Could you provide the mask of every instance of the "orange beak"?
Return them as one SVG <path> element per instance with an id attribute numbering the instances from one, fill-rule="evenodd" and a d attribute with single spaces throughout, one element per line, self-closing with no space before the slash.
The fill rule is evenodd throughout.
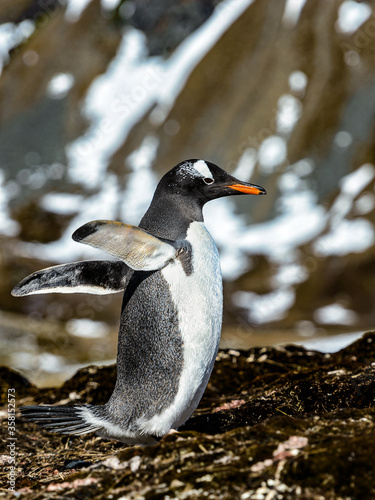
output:
<path id="1" fill-rule="evenodd" d="M 262 194 L 266 194 L 266 192 L 263 187 L 262 189 L 260 186 L 250 185 L 236 184 L 235 184 L 227 186 L 230 188 L 243 193 L 250 194 L 258 195 Z"/>

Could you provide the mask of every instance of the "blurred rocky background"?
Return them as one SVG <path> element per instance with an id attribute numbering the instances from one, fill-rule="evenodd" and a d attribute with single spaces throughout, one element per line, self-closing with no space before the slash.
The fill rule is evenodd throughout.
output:
<path id="1" fill-rule="evenodd" d="M 92 219 L 116 219 L 136 225 L 147 208 L 158 179 L 181 159 L 206 158 L 244 180 L 250 180 L 267 188 L 268 197 L 237 197 L 215 201 L 205 208 L 206 223 L 218 245 L 222 258 L 225 298 L 223 345 L 234 348 L 319 338 L 327 334 L 364 331 L 375 325 L 375 248 L 374 244 L 375 186 L 375 2 L 307 0 L 188 0 L 152 2 L 148 0 L 2 0 L 0 6 L 0 310 L 1 363 L 23 371 L 39 384 L 51 383 L 51 374 L 65 378 L 67 364 L 71 372 L 86 362 L 111 360 L 115 357 L 121 296 L 38 295 L 16 300 L 9 294 L 13 286 L 27 274 L 49 265 L 88 258 L 108 257 L 72 241 L 70 235 L 80 225 Z"/>

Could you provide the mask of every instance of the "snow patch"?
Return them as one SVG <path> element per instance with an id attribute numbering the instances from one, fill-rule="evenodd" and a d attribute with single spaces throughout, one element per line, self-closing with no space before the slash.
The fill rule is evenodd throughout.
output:
<path id="1" fill-rule="evenodd" d="M 261 144 L 259 148 L 258 155 L 258 159 L 261 172 L 268 175 L 274 172 L 278 166 L 280 166 L 286 160 L 287 156 L 287 145 L 286 140 L 278 136 L 274 135 L 265 139 Z"/>
<path id="2" fill-rule="evenodd" d="M 372 8 L 368 3 L 364 2 L 359 3 L 359 2 L 351 0 L 345 0 L 340 6 L 338 10 L 338 18 L 335 25 L 336 30 L 340 33 L 348 35 L 355 33 L 358 29 L 364 22 L 368 20 L 372 13 Z"/>
<path id="3" fill-rule="evenodd" d="M 79 183 L 90 189 L 99 188 L 105 178 L 107 167 L 112 156 L 123 143 L 131 129 L 151 105 L 155 102 L 157 90 L 162 81 L 162 69 L 157 58 L 146 59 L 146 39 L 143 33 L 134 29 L 128 29 L 124 35 L 116 55 L 110 64 L 105 74 L 96 78 L 88 91 L 83 109 L 84 114 L 91 123 L 88 131 L 67 147 L 67 154 L 69 161 L 69 176 L 72 181 Z"/>
<path id="4" fill-rule="evenodd" d="M 305 4 L 307 0 L 287 0 L 286 3 L 282 21 L 284 26 L 289 29 L 294 28 L 298 22 L 300 15 Z"/>
<path id="5" fill-rule="evenodd" d="M 234 214 L 236 209 L 233 201 L 227 198 L 224 198 L 204 205 L 204 211 L 205 225 L 215 241 L 219 249 L 223 279 L 230 281 L 234 280 L 247 270 L 249 266 L 248 258 L 246 254 L 240 247 L 240 243 L 242 236 L 247 228 L 244 220 L 243 215 Z"/>
<path id="6" fill-rule="evenodd" d="M 267 323 L 282 319 L 285 317 L 288 311 L 295 301 L 295 291 L 291 288 L 283 288 L 263 295 L 259 295 L 253 292 L 236 292 L 233 296 L 233 301 L 236 306 L 246 309 L 248 312 L 248 320 L 252 323 L 260 324 Z"/>
<path id="7" fill-rule="evenodd" d="M 0 233 L 9 236 L 16 236 L 19 232 L 20 228 L 18 223 L 11 219 L 8 206 L 9 206 L 9 201 L 13 196 L 12 191 L 14 187 L 11 183 L 10 190 L 5 181 L 5 176 L 4 171 L 0 168 Z"/>
<path id="8" fill-rule="evenodd" d="M 315 350 L 326 353 L 332 353 L 337 352 L 342 349 L 346 347 L 363 336 L 363 332 L 354 332 L 354 333 L 335 335 L 331 337 L 320 338 L 300 343 L 307 349 Z"/>
<path id="9" fill-rule="evenodd" d="M 274 276 L 272 280 L 272 284 L 274 288 L 281 287 L 288 287 L 300 283 L 304 281 L 308 278 L 308 274 L 305 268 L 301 265 L 294 262 L 292 263 L 285 263 L 279 268 L 277 272 Z"/>
<path id="10" fill-rule="evenodd" d="M 343 325 L 351 325 L 356 323 L 359 319 L 357 315 L 354 311 L 347 309 L 340 304 L 336 303 L 317 309 L 314 313 L 314 318 L 318 323 L 323 324 L 328 324 L 332 325 L 336 324 Z"/>
<path id="11" fill-rule="evenodd" d="M 77 228 L 89 221 L 101 219 L 108 220 L 112 220 L 117 218 L 119 198 L 119 190 L 116 176 L 112 174 L 107 176 L 103 183 L 101 191 L 81 201 L 79 213 L 71 221 L 60 240 L 45 244 L 26 243 L 24 246 L 27 253 L 40 259 L 44 259 L 59 263 L 63 263 L 84 258 L 103 258 L 103 252 L 92 248 L 86 245 L 79 244 L 71 239 L 71 235 Z"/>
<path id="12" fill-rule="evenodd" d="M 293 130 L 296 124 L 300 118 L 302 114 L 302 105 L 299 99 L 289 94 L 284 94 L 279 98 L 277 106 L 276 125 L 276 129 L 278 133 L 284 136 L 289 136 Z"/>
<path id="13" fill-rule="evenodd" d="M 64 215 L 68 215 L 76 213 L 80 211 L 82 206 L 83 198 L 81 195 L 70 194 L 68 193 L 51 192 L 43 196 L 40 202 L 40 205 L 44 210 Z"/>
<path id="14" fill-rule="evenodd" d="M 307 75 L 304 72 L 297 70 L 290 73 L 288 81 L 289 83 L 290 91 L 295 94 L 300 98 L 304 96 L 308 81 Z"/>
<path id="15" fill-rule="evenodd" d="M 65 15 L 65 19 L 69 22 L 73 23 L 78 21 L 80 18 L 83 12 L 92 1 L 93 0 L 65 0 L 66 8 Z"/>
<path id="16" fill-rule="evenodd" d="M 333 204 L 330 210 L 330 219 L 331 225 L 334 229 L 337 228 L 340 223 L 350 212 L 353 206 L 354 201 L 358 196 L 368 185 L 375 177 L 375 167 L 371 164 L 364 164 L 353 172 L 344 177 L 340 181 L 340 192 Z"/>
<path id="17" fill-rule="evenodd" d="M 35 24 L 30 20 L 24 20 L 18 24 L 10 23 L 5 23 L 0 25 L 0 76 L 4 67 L 9 61 L 9 52 L 20 44 L 26 40 L 32 35 L 35 30 Z"/>
<path id="18" fill-rule="evenodd" d="M 156 155 L 159 144 L 159 140 L 156 135 L 151 134 L 147 135 L 138 149 L 130 154 L 126 160 L 126 164 L 131 168 L 131 172 L 127 182 L 126 188 L 121 198 L 123 200 L 121 206 L 121 218 L 128 223 L 137 225 L 147 209 L 151 201 L 157 185 L 157 178 L 152 169 L 153 162 Z"/>
<path id="19" fill-rule="evenodd" d="M 101 5 L 104 10 L 111 11 L 115 9 L 120 5 L 121 1 L 122 0 L 101 0 Z"/>
<path id="20" fill-rule="evenodd" d="M 250 181 L 256 165 L 257 157 L 258 156 L 257 151 L 253 148 L 247 148 L 242 154 L 237 164 L 235 169 L 232 173 L 233 176 L 244 181 Z"/>
<path id="21" fill-rule="evenodd" d="M 324 235 L 317 240 L 313 247 L 316 255 L 323 257 L 334 255 L 338 255 L 342 256 L 352 253 L 360 253 L 365 251 L 371 247 L 375 241 L 375 234 L 373 226 L 368 220 L 358 218 L 354 220 L 342 220 L 338 225 L 334 226 L 328 234 Z"/>
<path id="22" fill-rule="evenodd" d="M 106 336 L 109 332 L 109 328 L 107 324 L 103 322 L 90 320 L 91 319 L 71 319 L 66 323 L 66 328 L 69 333 L 74 336 L 86 338 L 102 338 Z"/>
<path id="23" fill-rule="evenodd" d="M 359 253 L 364 251 L 374 244 L 375 238 L 375 234 L 373 226 L 367 219 L 358 218 L 350 220 L 346 219 L 347 215 L 355 208 L 354 201 L 375 177 L 375 167 L 371 164 L 364 164 L 353 172 L 342 178 L 340 182 L 340 192 L 332 206 L 329 215 L 330 230 L 316 241 L 313 248 L 317 255 L 323 256 L 334 255 L 346 255 L 350 253 Z"/>
<path id="24" fill-rule="evenodd" d="M 341 179 L 340 184 L 342 193 L 350 195 L 353 199 L 360 194 L 363 189 L 374 179 L 375 175 L 375 166 L 369 163 L 366 163 L 351 173 Z"/>
<path id="25" fill-rule="evenodd" d="M 49 98 L 54 99 L 61 99 L 65 97 L 73 86 L 75 82 L 75 79 L 73 75 L 68 73 L 60 73 L 53 76 L 47 86 L 46 93 Z"/>
<path id="26" fill-rule="evenodd" d="M 355 214 L 363 215 L 369 213 L 374 210 L 375 206 L 375 196 L 373 193 L 367 192 L 363 194 L 355 201 L 354 210 Z"/>
<path id="27" fill-rule="evenodd" d="M 165 63 L 165 73 L 163 85 L 160 87 L 158 95 L 158 105 L 154 111 L 153 116 L 155 124 L 159 124 L 164 121 L 172 107 L 177 97 L 185 85 L 188 78 L 193 70 L 225 32 L 244 11 L 252 4 L 254 0 L 227 0 L 220 3 L 208 20 L 179 45 L 172 55 Z"/>

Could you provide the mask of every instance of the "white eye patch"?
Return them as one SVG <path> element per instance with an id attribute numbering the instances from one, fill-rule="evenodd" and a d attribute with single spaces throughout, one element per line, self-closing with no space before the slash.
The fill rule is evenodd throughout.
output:
<path id="1" fill-rule="evenodd" d="M 193 164 L 193 167 L 200 175 L 201 176 L 205 178 L 209 178 L 213 179 L 213 176 L 205 161 L 201 160 L 199 160 Z"/>
<path id="2" fill-rule="evenodd" d="M 212 183 L 214 180 L 213 175 L 208 166 L 204 160 L 198 160 L 193 163 L 189 162 L 185 163 L 180 169 L 180 172 L 184 178 L 187 175 L 194 177 L 199 177 L 207 179 L 212 179 Z"/>

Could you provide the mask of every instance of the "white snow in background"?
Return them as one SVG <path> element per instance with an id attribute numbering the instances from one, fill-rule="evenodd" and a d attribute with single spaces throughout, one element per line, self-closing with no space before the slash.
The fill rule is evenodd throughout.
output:
<path id="1" fill-rule="evenodd" d="M 121 219 L 128 223 L 137 225 L 149 206 L 156 188 L 158 180 L 152 169 L 153 162 L 156 154 L 159 143 L 159 139 L 156 135 L 150 134 L 145 137 L 139 149 L 127 157 L 126 162 L 131 169 L 131 173 L 127 181 L 126 188 L 121 198 Z"/>
<path id="2" fill-rule="evenodd" d="M 46 92 L 47 96 L 53 99 L 61 99 L 65 97 L 73 86 L 75 82 L 74 76 L 69 73 L 60 73 L 53 76 L 47 86 Z"/>
<path id="3" fill-rule="evenodd" d="M 279 166 L 286 160 L 287 156 L 287 145 L 286 140 L 278 136 L 274 135 L 263 140 L 259 148 L 258 155 L 259 166 L 262 173 L 267 174 L 272 174 L 276 169 Z"/>
<path id="4" fill-rule="evenodd" d="M 248 320 L 253 323 L 259 324 L 272 322 L 284 318 L 290 308 L 294 304 L 295 298 L 295 293 L 293 289 L 283 288 L 271 292 L 267 294 L 259 295 L 253 292 L 237 292 L 233 294 L 233 303 L 238 307 L 245 308 L 248 312 Z"/>
<path id="5" fill-rule="evenodd" d="M 271 220 L 258 224 L 248 225 L 243 214 L 237 212 L 236 206 L 231 199 L 225 198 L 207 204 L 204 209 L 205 221 L 206 225 L 218 246 L 222 262 L 222 270 L 224 279 L 233 280 L 249 269 L 251 262 L 249 258 L 252 254 L 266 255 L 270 260 L 277 263 L 280 267 L 280 271 L 275 278 L 279 284 L 289 285 L 303 281 L 307 277 L 305 267 L 300 264 L 298 255 L 294 255 L 294 250 L 300 246 L 311 241 L 319 235 L 326 225 L 328 217 L 325 208 L 318 204 L 317 197 L 305 179 L 314 169 L 314 163 L 307 159 L 303 159 L 289 167 L 287 171 L 278 178 L 278 185 L 281 195 L 278 200 L 277 207 L 279 214 Z M 284 265 L 287 269 L 283 275 L 282 269 Z M 263 203 L 261 198 L 258 203 Z M 245 176 L 240 178 L 245 180 Z"/>
<path id="6" fill-rule="evenodd" d="M 24 20 L 18 24 L 10 23 L 4 23 L 0 25 L 0 76 L 4 66 L 8 63 L 9 59 L 9 52 L 30 37 L 35 30 L 35 24 L 30 20 Z"/>
<path id="7" fill-rule="evenodd" d="M 158 95 L 158 105 L 154 111 L 153 115 L 155 124 L 163 122 L 173 105 L 177 97 L 183 88 L 192 71 L 226 31 L 243 12 L 252 4 L 254 0 L 227 0 L 220 3 L 208 20 L 196 30 L 179 45 L 173 53 L 171 57 L 165 62 L 164 84 L 160 87 Z"/>
<path id="8" fill-rule="evenodd" d="M 247 181 L 251 181 L 252 175 L 254 171 L 256 165 L 257 157 L 258 156 L 257 151 L 253 148 L 247 148 L 242 154 L 238 162 L 236 167 L 232 173 L 232 175 L 240 180 Z"/>
<path id="9" fill-rule="evenodd" d="M 289 76 L 288 81 L 290 89 L 291 92 L 298 95 L 298 97 L 302 97 L 304 96 L 308 81 L 308 77 L 307 76 L 304 72 L 297 70 L 292 72 L 291 72 Z"/>
<path id="10" fill-rule="evenodd" d="M 338 14 L 338 18 L 335 25 L 337 31 L 346 35 L 350 35 L 357 31 L 360 26 L 367 20 L 368 20 L 372 13 L 372 8 L 368 3 L 364 2 L 359 3 L 355 1 L 351 0 L 345 0 L 339 7 Z"/>
<path id="11" fill-rule="evenodd" d="M 249 269 L 249 257 L 243 252 L 237 248 L 229 249 L 227 245 L 220 248 L 220 260 L 223 278 L 227 281 L 232 281 L 238 278 Z"/>
<path id="12" fill-rule="evenodd" d="M 337 226 L 333 227 L 329 233 L 319 238 L 313 246 L 316 255 L 323 257 L 323 256 L 338 255 L 342 256 L 352 253 L 360 253 L 365 251 L 373 245 L 375 241 L 375 234 L 373 226 L 368 220 L 356 218 L 355 220 L 342 220 Z"/>
<path id="13" fill-rule="evenodd" d="M 300 264 L 294 263 L 284 263 L 278 270 L 272 278 L 272 284 L 274 288 L 284 287 L 288 287 L 292 285 L 300 283 L 304 281 L 308 278 L 308 273 L 304 266 Z"/>
<path id="14" fill-rule="evenodd" d="M 11 219 L 8 206 L 9 200 L 13 197 L 12 192 L 8 190 L 5 181 L 5 176 L 4 171 L 0 168 L 0 234 L 8 236 L 16 236 L 19 231 L 19 224 Z"/>
<path id="15" fill-rule="evenodd" d="M 298 21 L 303 8 L 307 0 L 287 0 L 286 3 L 282 21 L 285 27 L 291 29 L 295 27 Z"/>
<path id="16" fill-rule="evenodd" d="M 353 199 L 360 194 L 363 189 L 374 179 L 375 175 L 375 166 L 369 163 L 364 164 L 353 172 L 347 175 L 341 179 L 340 184 L 342 193 L 349 195 Z"/>
<path id="17" fill-rule="evenodd" d="M 129 29 L 125 33 L 116 55 L 108 67 L 106 73 L 96 78 L 88 91 L 83 109 L 83 113 L 92 124 L 86 133 L 68 146 L 67 151 L 69 162 L 69 176 L 73 182 L 80 183 L 88 188 L 98 188 L 104 180 L 109 160 L 124 141 L 132 127 L 155 101 L 157 90 L 162 81 L 161 68 L 158 58 L 146 58 L 146 39 L 143 33 L 134 29 Z"/>
<path id="18" fill-rule="evenodd" d="M 321 208 L 316 204 L 317 198 L 317 194 L 309 190 L 298 190 L 292 193 L 286 194 L 280 197 L 276 205 L 278 209 L 282 211 L 282 213 L 291 217 L 299 217 L 299 213 L 301 212 L 307 215 L 310 210 L 314 212 L 315 208 Z M 319 215 L 322 215 L 320 211 L 319 210 Z"/>
<path id="19" fill-rule="evenodd" d="M 38 354 L 36 360 L 34 357 L 34 363 L 37 359 L 37 363 L 35 363 L 37 370 L 52 373 L 58 373 L 61 369 L 65 362 L 65 357 L 56 355 L 49 353 Z"/>
<path id="20" fill-rule="evenodd" d="M 359 195 L 372 181 L 375 176 L 375 167 L 371 164 L 367 163 L 364 164 L 353 172 L 347 175 L 340 180 L 340 192 L 333 204 L 330 211 L 331 222 L 333 227 L 337 227 L 340 222 L 349 214 L 352 208 L 354 201 Z"/>
<path id="21" fill-rule="evenodd" d="M 204 205 L 204 212 L 205 224 L 208 230 L 213 237 L 220 251 L 221 266 L 224 279 L 230 281 L 235 279 L 248 269 L 248 257 L 240 247 L 240 241 L 247 229 L 247 227 L 242 215 L 235 213 L 236 209 L 234 202 L 227 198 L 224 198 Z"/>
<path id="22" fill-rule="evenodd" d="M 310 241 L 324 228 L 325 222 L 325 210 L 319 206 L 315 206 L 305 210 L 298 211 L 298 208 L 293 212 L 286 213 L 267 222 L 249 227 L 241 239 L 239 247 L 245 251 L 251 253 L 268 255 L 272 259 L 279 259 L 295 248 Z"/>
<path id="23" fill-rule="evenodd" d="M 236 205 L 229 199 L 220 199 L 205 205 L 204 212 L 206 225 L 218 246 L 222 262 L 223 277 L 228 280 L 235 279 L 249 268 L 249 261 L 248 256 L 254 254 L 267 255 L 269 259 L 282 265 L 291 264 L 299 266 L 298 262 L 291 261 L 294 249 L 314 239 L 325 228 L 327 217 L 325 209 L 317 204 L 316 195 L 311 191 L 307 189 L 295 193 L 287 191 L 280 197 L 280 215 L 270 220 L 260 224 L 247 225 L 242 214 L 236 213 Z M 302 265 L 295 277 L 298 282 L 304 279 L 304 269 Z"/>
<path id="24" fill-rule="evenodd" d="M 65 18 L 68 21 L 73 23 L 74 22 L 78 21 L 80 18 L 82 13 L 86 8 L 92 1 L 93 0 L 65 0 L 66 7 Z"/>
<path id="25" fill-rule="evenodd" d="M 64 357 L 48 353 L 39 354 L 34 352 L 26 352 L 18 351 L 20 352 L 11 353 L 10 358 L 10 365 L 15 367 L 21 370 L 29 370 L 35 373 L 43 371 L 51 373 L 59 372 L 64 365 L 66 361 Z"/>
<path id="26" fill-rule="evenodd" d="M 308 158 L 305 158 L 298 161 L 290 167 L 300 178 L 303 178 L 308 176 L 313 172 L 315 168 L 315 164 L 312 160 Z"/>
<path id="27" fill-rule="evenodd" d="M 299 99 L 289 94 L 283 94 L 279 99 L 277 105 L 276 125 L 276 129 L 278 133 L 285 136 L 289 136 L 293 130 L 295 126 L 302 114 L 302 105 Z"/>
<path id="28" fill-rule="evenodd" d="M 372 211 L 375 207 L 375 196 L 373 193 L 367 192 L 361 195 L 355 202 L 354 206 L 354 210 L 355 214 L 363 215 L 368 213 Z"/>
<path id="29" fill-rule="evenodd" d="M 375 177 L 375 167 L 371 164 L 364 164 L 356 170 L 341 179 L 340 184 L 340 192 L 332 206 L 329 214 L 330 220 L 330 229 L 328 233 L 321 236 L 314 244 L 314 250 L 316 254 L 321 256 L 336 255 L 345 255 L 349 253 L 359 253 L 364 251 L 374 244 L 375 238 L 375 234 L 373 226 L 367 219 L 358 218 L 351 220 L 345 218 L 351 211 L 354 205 L 354 201 Z"/>
<path id="30" fill-rule="evenodd" d="M 299 194 L 296 192 L 304 182 L 296 173 L 296 172 L 291 170 L 286 172 L 279 177 L 277 183 L 281 194 L 290 193 L 291 196 Z M 284 198 L 283 203 L 282 203 L 285 207 L 285 202 L 288 203 L 288 199 Z"/>
<path id="31" fill-rule="evenodd" d="M 81 210 L 83 200 L 84 200 L 83 196 L 67 193 L 55 192 L 51 192 L 41 197 L 40 205 L 44 210 L 64 215 L 69 214 L 73 214 Z"/>
<path id="32" fill-rule="evenodd" d="M 72 319 L 67 322 L 66 327 L 67 331 L 72 335 L 80 337 L 89 338 L 102 338 L 106 336 L 109 332 L 109 328 L 107 324 L 103 322 L 90 320 L 91 319 Z"/>
<path id="33" fill-rule="evenodd" d="M 353 311 L 347 309 L 340 304 L 336 303 L 317 309 L 314 313 L 314 318 L 318 323 L 323 324 L 331 324 L 350 325 L 355 324 L 358 319 L 357 314 Z"/>
<path id="34" fill-rule="evenodd" d="M 41 259 L 45 259 L 63 263 L 84 258 L 100 258 L 105 259 L 109 257 L 104 252 L 76 242 L 72 240 L 71 235 L 77 228 L 89 221 L 102 219 L 107 220 L 115 220 L 118 216 L 118 210 L 119 190 L 117 178 L 114 174 L 107 175 L 102 187 L 101 191 L 82 200 L 79 213 L 72 220 L 65 231 L 61 239 L 47 244 L 37 244 L 29 243 L 25 244 L 25 249 L 27 253 Z"/>
<path id="35" fill-rule="evenodd" d="M 101 0 L 101 5 L 104 10 L 108 10 L 109 11 L 113 10 L 117 8 L 121 2 L 121 0 Z"/>
<path id="36" fill-rule="evenodd" d="M 183 87 L 188 77 L 195 66 L 214 44 L 221 35 L 246 8 L 251 4 L 252 0 L 229 0 L 220 4 L 208 20 L 182 43 L 173 53 L 170 59 L 164 60 L 160 57 L 147 57 L 147 44 L 145 34 L 130 27 L 126 30 L 116 56 L 109 65 L 106 72 L 95 79 L 87 94 L 83 111 L 85 116 L 91 124 L 85 134 L 68 146 L 67 153 L 69 164 L 69 176 L 73 182 L 77 182 L 90 189 L 98 188 L 103 181 L 110 158 L 126 138 L 130 130 L 149 108 L 157 104 L 151 116 L 156 122 L 161 123 Z"/>
<path id="37" fill-rule="evenodd" d="M 304 346 L 306 349 L 310 349 L 315 350 L 326 353 L 333 353 L 345 348 L 363 336 L 363 332 L 355 332 L 353 333 L 335 335 L 331 337 L 318 338 L 313 340 L 309 340 L 301 343 L 300 345 Z"/>

